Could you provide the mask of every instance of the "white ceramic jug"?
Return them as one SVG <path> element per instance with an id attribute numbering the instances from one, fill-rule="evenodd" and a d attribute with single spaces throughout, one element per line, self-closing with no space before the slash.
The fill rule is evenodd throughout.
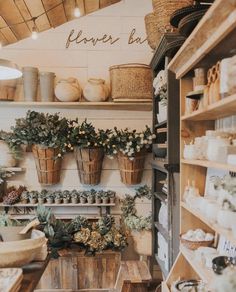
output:
<path id="1" fill-rule="evenodd" d="M 109 95 L 109 90 L 107 86 L 105 84 L 105 80 L 101 79 L 90 78 L 83 91 L 83 94 L 86 100 L 93 102 L 102 102 L 107 100 Z"/>
<path id="2" fill-rule="evenodd" d="M 81 97 L 82 91 L 80 86 L 78 80 L 72 77 L 71 77 L 67 79 L 60 79 L 57 83 L 56 87 L 55 88 L 55 94 L 58 100 L 62 101 L 63 102 L 73 102 L 79 100 Z"/>

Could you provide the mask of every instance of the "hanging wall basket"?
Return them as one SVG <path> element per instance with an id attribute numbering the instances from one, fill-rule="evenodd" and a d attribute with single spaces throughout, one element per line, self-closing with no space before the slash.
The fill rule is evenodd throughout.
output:
<path id="1" fill-rule="evenodd" d="M 60 182 L 61 166 L 62 162 L 62 158 L 58 157 L 59 151 L 60 152 L 58 148 L 46 148 L 42 146 L 37 145 L 33 145 L 32 150 L 35 160 L 37 171 L 39 183 L 43 184 L 44 185 L 52 185 L 56 184 Z"/>
<path id="2" fill-rule="evenodd" d="M 102 167 L 103 160 L 104 156 L 104 152 L 102 148 L 81 148 L 77 147 L 75 150 L 75 154 L 77 165 L 78 172 L 80 180 L 81 183 L 87 185 L 96 185 L 100 183 Z"/>
<path id="3" fill-rule="evenodd" d="M 136 153 L 132 161 L 127 155 L 125 155 L 121 152 L 118 153 L 118 161 L 121 179 L 122 182 L 127 185 L 135 185 L 141 183 L 144 167 L 146 152 L 147 151 L 143 150 L 137 153 Z"/>

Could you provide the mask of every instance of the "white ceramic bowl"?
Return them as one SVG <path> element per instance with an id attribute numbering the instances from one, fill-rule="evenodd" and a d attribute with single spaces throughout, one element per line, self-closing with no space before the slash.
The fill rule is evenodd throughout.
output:
<path id="1" fill-rule="evenodd" d="M 0 242 L 0 268 L 13 267 L 20 267 L 29 263 L 34 260 L 36 256 L 41 250 L 43 246 L 46 242 L 45 234 L 42 232 L 37 230 L 33 230 L 32 232 L 31 239 L 30 239 L 15 241 Z"/>

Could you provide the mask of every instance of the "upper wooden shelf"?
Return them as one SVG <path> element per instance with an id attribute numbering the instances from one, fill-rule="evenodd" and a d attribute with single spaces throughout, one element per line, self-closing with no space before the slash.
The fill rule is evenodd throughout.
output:
<path id="1" fill-rule="evenodd" d="M 181 163 L 186 164 L 192 165 L 199 166 L 207 168 L 212 168 L 225 170 L 229 171 L 236 172 L 236 165 L 225 164 L 212 161 L 204 160 L 195 160 L 185 159 L 181 159 Z"/>
<path id="2" fill-rule="evenodd" d="M 195 111 L 191 114 L 182 116 L 181 120 L 184 121 L 194 121 L 209 120 L 213 120 L 221 118 L 232 115 L 234 115 L 236 111 L 236 94 L 234 94 L 210 105 L 205 109 L 203 110 L 199 110 Z"/>
<path id="3" fill-rule="evenodd" d="M 169 64 L 168 68 L 172 71 L 176 73 L 177 79 L 182 77 L 195 67 L 204 66 L 209 67 L 214 64 L 220 59 L 234 55 L 236 52 L 236 44 L 235 40 L 236 32 L 236 1 L 234 0 L 229 1 L 221 0 L 216 0 L 207 12 L 203 17 L 189 37 Z"/>
<path id="4" fill-rule="evenodd" d="M 152 109 L 152 101 L 148 102 L 95 102 L 24 102 L 22 101 L 18 102 L 14 102 L 2 101 L 0 103 L 0 107 L 5 107 L 3 106 L 10 107 L 50 107 L 57 108 L 78 109 L 85 109 L 83 108 L 90 109 L 97 109 L 104 110 L 102 109 L 113 110 L 119 110 L 140 111 L 151 111 Z"/>

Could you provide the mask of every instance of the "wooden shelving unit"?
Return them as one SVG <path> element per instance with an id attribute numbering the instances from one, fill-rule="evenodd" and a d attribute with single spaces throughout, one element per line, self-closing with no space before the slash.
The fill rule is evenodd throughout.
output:
<path id="1" fill-rule="evenodd" d="M 120 110 L 147 111 L 151 111 L 152 109 L 152 101 L 148 102 L 139 101 L 131 102 L 22 102 L 13 102 L 1 101 L 0 103 L 0 107 L 26 107 L 49 108 L 57 108 L 74 109 L 72 108 L 79 109 L 94 109 L 99 110 L 97 109 L 104 110 L 102 109 L 113 110 Z"/>
<path id="2" fill-rule="evenodd" d="M 185 115 L 185 99 L 188 92 L 192 91 L 193 86 L 192 82 L 193 70 L 196 68 L 203 67 L 207 69 L 223 58 L 230 57 L 236 53 L 236 43 L 232 41 L 236 35 L 236 3 L 231 1 L 216 0 L 168 66 L 169 70 L 173 71 L 180 80 L 180 117 L 181 129 L 180 146 L 180 152 L 182 157 L 184 144 L 186 137 L 184 133 L 189 133 L 189 141 L 199 136 L 205 135 L 205 131 L 215 129 L 215 120 L 236 114 L 236 95 L 234 94 L 191 114 Z M 221 227 L 214 222 L 211 222 L 204 214 L 183 202 L 181 198 L 188 181 L 195 180 L 196 184 L 201 194 L 204 194 L 207 168 L 212 168 L 236 172 L 236 166 L 208 161 L 202 160 L 191 160 L 181 159 L 180 168 L 180 202 L 180 234 L 192 229 L 200 228 L 217 235 L 223 236 L 233 244 L 236 244 L 236 240 L 233 236 L 232 232 Z M 210 269 L 208 269 L 196 260 L 194 252 L 187 249 L 181 245 L 179 254 L 168 276 L 162 286 L 164 292 L 170 291 L 172 283 L 179 279 L 191 279 L 189 278 L 201 279 L 205 282 L 210 290 L 215 278 L 214 272 Z"/>

